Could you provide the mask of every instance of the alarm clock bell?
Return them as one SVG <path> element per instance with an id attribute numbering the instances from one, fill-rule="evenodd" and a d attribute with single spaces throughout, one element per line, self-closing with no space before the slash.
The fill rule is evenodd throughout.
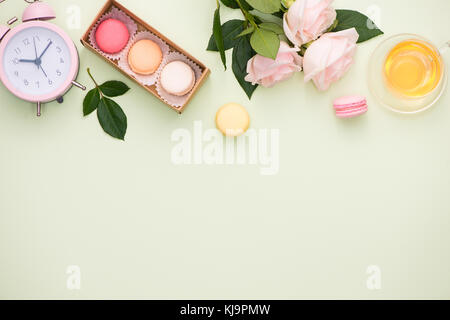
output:
<path id="1" fill-rule="evenodd" d="M 50 20 L 56 18 L 56 16 L 54 10 L 47 4 L 43 2 L 39 1 L 35 1 L 33 2 L 29 2 L 31 3 L 24 11 L 22 17 L 22 21 L 25 22 L 35 20 Z"/>
<path id="2" fill-rule="evenodd" d="M 46 21 L 54 19 L 56 16 L 54 10 L 47 4 L 41 1 L 37 0 L 23 0 L 30 4 L 24 11 L 22 17 L 22 23 L 28 23 L 34 21 Z M 8 26 L 0 25 L 0 41 L 4 39 L 11 30 L 9 26 L 15 23 L 18 19 L 15 17 L 6 22 Z M 58 103 L 63 103 L 63 95 L 69 90 L 72 85 L 83 90 L 86 90 L 86 87 L 72 79 L 69 84 L 70 85 L 61 95 L 54 98 Z M 37 105 L 37 117 L 41 116 L 41 107 L 43 102 L 47 102 L 52 101 L 48 99 L 45 101 L 35 101 Z M 39 70 L 41 62 L 37 57 L 35 61 L 29 61 L 36 64 Z M 6 0 L 0 0 L 0 3 L 4 2 Z M 78 61 L 77 63 L 77 70 L 78 68 Z M 78 70 L 75 72 L 78 73 Z M 78 60 L 78 52 L 77 55 Z"/>

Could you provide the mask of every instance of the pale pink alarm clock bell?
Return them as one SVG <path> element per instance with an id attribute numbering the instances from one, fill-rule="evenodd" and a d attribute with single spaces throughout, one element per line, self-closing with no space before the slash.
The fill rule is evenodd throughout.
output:
<path id="1" fill-rule="evenodd" d="M 85 90 L 86 88 L 75 81 L 79 68 L 79 58 L 77 50 L 72 40 L 61 28 L 46 21 L 55 18 L 55 13 L 50 6 L 40 1 L 30 1 L 24 0 L 30 4 L 23 13 L 21 25 L 12 29 L 6 26 L 0 25 L 0 79 L 7 89 L 20 99 L 37 104 L 37 115 L 41 116 L 41 104 L 56 100 L 62 104 L 64 94 L 73 86 Z M 17 18 L 8 20 L 8 25 L 15 23 Z"/>

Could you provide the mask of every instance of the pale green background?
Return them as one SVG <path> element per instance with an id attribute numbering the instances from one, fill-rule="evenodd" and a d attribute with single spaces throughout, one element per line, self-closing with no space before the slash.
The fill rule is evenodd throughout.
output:
<path id="1" fill-rule="evenodd" d="M 212 75 L 181 117 L 112 68 L 100 58 L 81 46 L 78 40 L 105 1 L 69 1 L 51 0 L 58 16 L 56 23 L 67 29 L 67 7 L 78 4 L 82 9 L 81 29 L 67 30 L 79 48 L 81 63 L 79 81 L 92 87 L 85 70 L 89 66 L 99 81 L 115 79 L 125 81 L 133 90 L 118 100 L 128 115 L 129 127 L 125 143 L 113 140 L 102 132 L 95 115 L 83 119 L 81 106 L 84 93 L 75 89 L 69 92 L 63 105 L 46 104 L 42 118 L 36 118 L 34 106 L 16 99 L 0 85 L 0 298 L 197 298 L 202 299 L 225 298 L 287 299 L 298 298 L 450 298 L 450 97 L 447 90 L 443 98 L 431 111 L 415 116 L 400 116 L 383 109 L 370 96 L 366 82 L 366 69 L 370 54 L 383 36 L 359 46 L 355 64 L 347 76 L 325 93 L 319 93 L 311 83 L 304 85 L 302 73 L 272 89 L 260 88 L 249 103 L 230 71 L 224 72 L 217 54 L 205 51 L 211 29 L 215 0 L 180 0 L 162 1 L 122 0 L 126 6 L 201 60 L 212 70 Z M 251 115 L 253 128 L 280 129 L 280 170 L 277 176 L 261 176 L 257 166 L 174 166 L 170 161 L 171 133 L 177 128 L 191 129 L 194 120 L 202 120 L 205 127 L 214 127 L 214 114 L 220 105 L 231 101 L 245 104 Z M 381 9 L 381 25 L 387 36 L 403 32 L 419 33 L 439 45 L 450 39 L 449 23 L 450 2 L 446 0 L 336 0 L 335 7 L 366 11 L 374 4 Z M 370 110 L 366 116 L 348 121 L 336 120 L 331 104 L 333 99 L 346 94 L 368 95 Z M 66 289 L 66 267 L 70 265 L 80 265 L 82 273 L 82 288 L 78 292 Z M 366 267 L 377 264 L 382 269 L 382 290 L 371 291 L 366 288 Z M 22 0 L 8 0 L 0 6 L 0 19 L 3 23 L 13 15 L 20 15 L 25 6 Z M 223 10 L 223 21 L 240 13 Z"/>

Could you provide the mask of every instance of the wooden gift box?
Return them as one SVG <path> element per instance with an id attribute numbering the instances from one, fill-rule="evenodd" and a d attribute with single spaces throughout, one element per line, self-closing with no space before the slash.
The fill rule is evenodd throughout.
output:
<path id="1" fill-rule="evenodd" d="M 117 69 L 162 101 L 172 109 L 181 114 L 185 109 L 194 95 L 200 88 L 210 73 L 210 70 L 202 63 L 151 26 L 138 17 L 118 2 L 114 0 L 108 0 L 107 2 L 98 14 L 82 38 L 81 43 L 87 48 L 99 55 L 106 60 Z M 115 7 L 121 10 L 134 20 L 138 27 L 138 31 L 149 31 L 157 36 L 168 44 L 171 51 L 175 51 L 181 53 L 190 59 L 198 65 L 202 72 L 200 79 L 197 79 L 195 86 L 189 94 L 189 96 L 185 104 L 179 108 L 171 106 L 162 99 L 157 92 L 155 85 L 149 86 L 144 85 L 139 82 L 131 75 L 127 73 L 119 66 L 117 61 L 106 58 L 93 47 L 89 40 L 89 34 L 99 19 L 106 13 L 110 11 L 114 7 Z"/>

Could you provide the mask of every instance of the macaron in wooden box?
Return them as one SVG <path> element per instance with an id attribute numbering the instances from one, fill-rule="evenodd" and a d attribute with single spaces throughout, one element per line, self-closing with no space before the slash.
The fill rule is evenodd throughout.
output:
<path id="1" fill-rule="evenodd" d="M 191 55 L 115 0 L 108 0 L 81 39 L 81 43 L 90 50 L 101 56 L 109 63 L 178 113 L 182 113 L 208 76 L 210 71 L 204 64 Z"/>

